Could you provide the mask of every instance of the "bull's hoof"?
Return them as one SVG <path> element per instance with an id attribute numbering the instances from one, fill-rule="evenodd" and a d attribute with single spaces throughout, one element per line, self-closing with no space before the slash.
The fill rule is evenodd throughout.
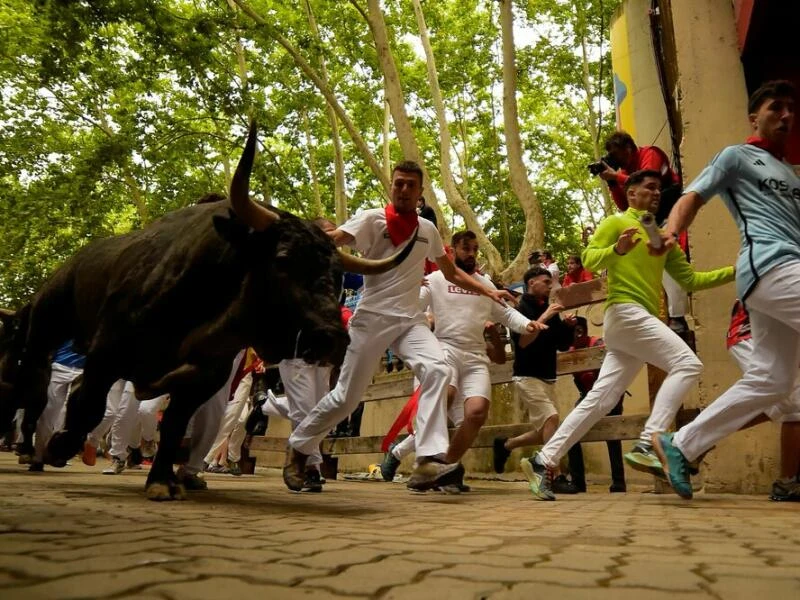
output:
<path id="1" fill-rule="evenodd" d="M 58 463 L 63 462 L 62 466 L 82 449 L 84 440 L 82 436 L 78 436 L 67 430 L 62 430 L 54 433 L 47 446 L 46 452 L 49 464 L 57 465 Z"/>
<path id="2" fill-rule="evenodd" d="M 155 482 L 146 485 L 146 496 L 149 500 L 158 501 L 186 500 L 186 492 L 184 487 L 181 483 L 173 482 L 164 483 L 162 482 Z"/>

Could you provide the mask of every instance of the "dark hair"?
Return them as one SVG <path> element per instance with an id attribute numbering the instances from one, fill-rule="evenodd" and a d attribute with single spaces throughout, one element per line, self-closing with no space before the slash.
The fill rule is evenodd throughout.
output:
<path id="1" fill-rule="evenodd" d="M 473 231 L 469 230 L 463 230 L 458 232 L 454 233 L 451 239 L 451 244 L 454 249 L 462 240 L 477 240 L 477 236 Z"/>
<path id="2" fill-rule="evenodd" d="M 576 321 L 576 326 L 582 326 L 588 333 L 588 322 L 586 318 L 582 316 L 577 316 L 575 317 Z"/>
<path id="3" fill-rule="evenodd" d="M 661 175 L 658 171 L 649 169 L 643 169 L 630 174 L 625 184 L 625 191 L 626 191 L 635 185 L 641 184 L 646 178 L 655 178 L 661 182 Z"/>
<path id="4" fill-rule="evenodd" d="M 542 252 L 541 250 L 541 255 L 545 258 L 546 258 L 552 261 L 553 257 L 552 253 L 548 250 L 543 250 Z"/>
<path id="5" fill-rule="evenodd" d="M 583 267 L 582 259 L 581 259 L 580 255 L 569 255 L 567 260 L 572 260 L 576 262 L 579 266 Z"/>
<path id="6" fill-rule="evenodd" d="M 545 274 L 548 278 L 552 278 L 551 272 L 547 269 L 543 267 L 532 267 L 526 271 L 523 277 L 523 281 L 526 287 L 527 287 L 529 281 L 534 278 Z"/>
<path id="7" fill-rule="evenodd" d="M 748 114 L 756 113 L 765 101 L 777 98 L 786 97 L 796 98 L 797 95 L 795 86 L 790 81 L 784 80 L 774 80 L 763 83 L 750 97 L 748 103 Z"/>
<path id="8" fill-rule="evenodd" d="M 528 256 L 528 262 L 530 263 L 533 258 L 539 259 L 541 256 L 542 252 L 539 250 L 533 250 Z"/>
<path id="9" fill-rule="evenodd" d="M 414 173 L 418 175 L 421 185 L 423 182 L 423 172 L 419 164 L 414 161 L 407 160 L 399 162 L 395 165 L 392 171 L 392 176 L 396 171 L 400 171 L 406 173 Z"/>
<path id="10" fill-rule="evenodd" d="M 628 146 L 637 147 L 631 135 L 624 131 L 618 131 L 611 134 L 605 141 L 605 148 L 608 153 L 614 148 L 624 148 Z"/>

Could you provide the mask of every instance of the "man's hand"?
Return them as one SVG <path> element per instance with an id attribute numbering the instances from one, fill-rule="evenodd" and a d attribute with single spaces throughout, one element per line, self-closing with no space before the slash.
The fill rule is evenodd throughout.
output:
<path id="1" fill-rule="evenodd" d="M 616 181 L 617 176 L 619 171 L 613 169 L 607 164 L 601 160 L 601 163 L 605 166 L 605 170 L 600 172 L 598 175 L 601 178 L 608 181 Z"/>
<path id="2" fill-rule="evenodd" d="M 544 323 L 541 323 L 537 321 L 530 321 L 526 326 L 527 331 L 531 333 L 535 332 L 544 331 L 550 327 Z"/>
<path id="3" fill-rule="evenodd" d="M 615 245 L 615 250 L 617 254 L 624 255 L 631 251 L 634 247 L 640 243 L 642 239 L 641 237 L 634 238 L 633 236 L 640 232 L 638 227 L 632 227 L 623 231 L 620 235 Z"/>
<path id="4" fill-rule="evenodd" d="M 538 322 L 540 323 L 544 323 L 554 316 L 558 314 L 564 310 L 564 306 L 560 304 L 554 303 L 549 305 L 543 314 L 539 317 Z"/>
<path id="5" fill-rule="evenodd" d="M 508 306 L 506 302 L 508 300 L 514 302 L 514 297 L 511 293 L 506 290 L 501 290 L 495 289 L 493 290 L 487 290 L 487 296 L 499 304 L 505 307 Z"/>
<path id="6" fill-rule="evenodd" d="M 655 256 L 660 256 L 670 251 L 672 247 L 677 244 L 677 238 L 670 233 L 663 232 L 665 233 L 661 233 L 661 246 L 656 249 L 649 240 L 647 246 L 649 254 Z"/>

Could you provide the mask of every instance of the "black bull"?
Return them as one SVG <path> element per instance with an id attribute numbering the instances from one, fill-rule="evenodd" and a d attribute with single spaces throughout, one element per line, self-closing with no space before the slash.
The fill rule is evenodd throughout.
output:
<path id="1" fill-rule="evenodd" d="M 406 259 L 413 242 L 395 256 L 375 262 L 337 253 L 329 237 L 314 225 L 285 212 L 262 206 L 249 199 L 248 182 L 255 154 L 256 128 L 252 123 L 244 151 L 231 185 L 230 200 L 200 204 L 170 213 L 139 231 L 93 242 L 67 261 L 46 283 L 22 312 L 17 326 L 18 352 L 4 362 L 5 394 L 14 400 L 3 403 L 3 427 L 16 407 L 25 407 L 23 452 L 29 451 L 36 422 L 46 403 L 51 351 L 70 338 L 87 355 L 82 384 L 70 395 L 64 428 L 53 436 L 47 448 L 47 463 L 61 465 L 81 449 L 87 434 L 102 420 L 108 389 L 119 378 L 134 382 L 139 400 L 169 392 L 171 401 L 162 421 L 160 447 L 146 483 L 148 497 L 159 500 L 183 496 L 172 466 L 189 419 L 199 405 L 211 397 L 226 381 L 235 353 L 249 345 L 265 360 L 272 363 L 298 355 L 310 362 L 340 363 L 349 340 L 340 320 L 338 298 L 342 269 L 366 274 L 385 272 Z"/>

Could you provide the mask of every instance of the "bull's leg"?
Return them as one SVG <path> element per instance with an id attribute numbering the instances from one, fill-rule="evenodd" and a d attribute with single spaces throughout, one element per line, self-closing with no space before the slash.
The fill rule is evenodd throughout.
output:
<path id="1" fill-rule="evenodd" d="M 45 356 L 44 361 L 34 364 L 27 364 L 20 372 L 19 381 L 15 388 L 15 394 L 20 394 L 15 404 L 25 409 L 21 429 L 22 437 L 16 453 L 20 456 L 20 462 L 30 462 L 33 458 L 34 453 L 33 438 L 38 421 L 47 403 L 47 389 L 50 378 L 50 366 Z"/>
<path id="2" fill-rule="evenodd" d="M 87 436 L 101 421 L 105 412 L 107 395 L 112 385 L 118 378 L 106 356 L 97 359 L 97 354 L 90 354 L 87 358 L 82 380 L 79 386 L 72 389 L 67 402 L 67 411 L 64 428 L 54 434 L 47 447 L 45 463 L 65 461 L 74 456 L 83 448 Z"/>
<path id="3" fill-rule="evenodd" d="M 174 472 L 173 467 L 175 461 L 190 418 L 198 407 L 203 401 L 203 397 L 193 398 L 183 397 L 179 395 L 171 395 L 168 407 L 164 412 L 161 424 L 159 446 L 148 476 L 145 489 L 149 500 L 160 501 L 176 499 L 181 500 L 185 499 L 185 490 L 178 480 Z"/>

